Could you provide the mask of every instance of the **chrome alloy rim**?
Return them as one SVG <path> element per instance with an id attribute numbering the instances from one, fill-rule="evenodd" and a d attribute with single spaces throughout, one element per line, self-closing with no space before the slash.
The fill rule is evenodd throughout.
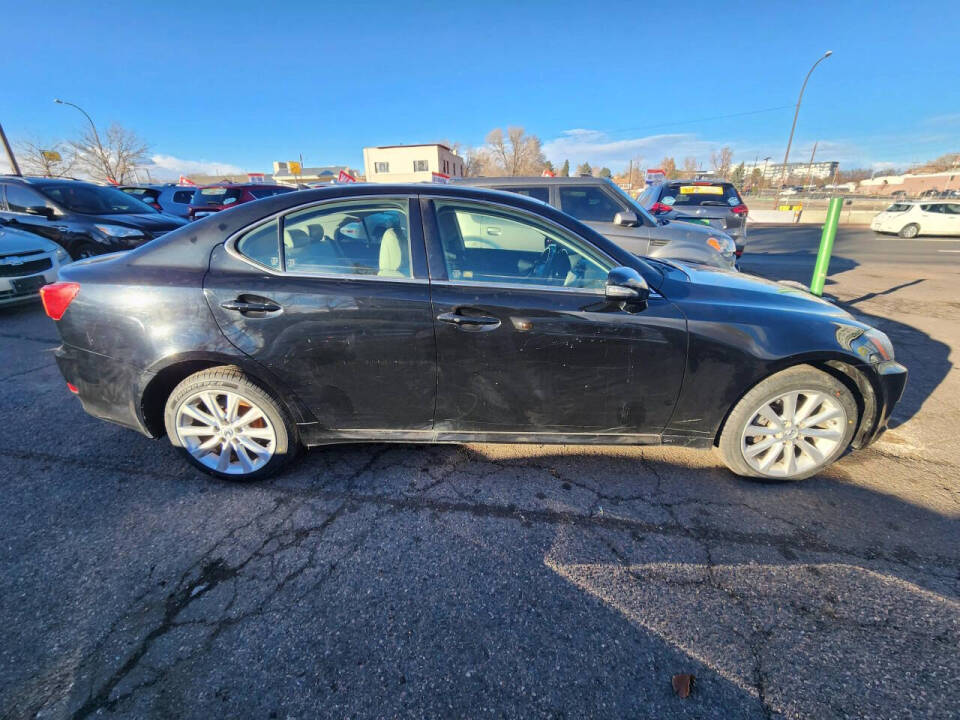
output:
<path id="1" fill-rule="evenodd" d="M 837 398 L 819 391 L 801 390 L 780 395 L 766 402 L 757 409 L 742 433 L 741 448 L 744 459 L 753 470 L 770 477 L 788 477 L 822 467 L 837 448 L 845 435 L 847 414 Z"/>
<path id="2" fill-rule="evenodd" d="M 262 468 L 275 454 L 277 442 L 276 431 L 264 412 L 248 399 L 234 392 L 222 391 L 201 391 L 189 397 L 179 405 L 176 417 L 176 431 L 181 444 L 201 464 L 220 473 L 235 475 L 249 474 Z"/>

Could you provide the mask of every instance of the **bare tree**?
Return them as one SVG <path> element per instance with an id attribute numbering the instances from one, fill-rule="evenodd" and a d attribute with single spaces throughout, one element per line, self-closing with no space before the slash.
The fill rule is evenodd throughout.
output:
<path id="1" fill-rule="evenodd" d="M 733 152 L 729 146 L 724 146 L 718 151 L 711 153 L 711 163 L 715 172 L 721 176 L 726 181 L 731 169 Z"/>
<path id="2" fill-rule="evenodd" d="M 40 143 L 29 140 L 25 140 L 17 143 L 16 153 L 23 172 L 28 175 L 34 175 L 46 177 L 60 177 L 69 176 L 73 170 L 77 161 L 76 152 L 67 142 L 59 141 Z"/>
<path id="3" fill-rule="evenodd" d="M 691 176 L 697 173 L 699 169 L 699 166 L 696 158 L 692 156 L 684 157 L 682 168 L 682 172 L 684 175 Z"/>
<path id="4" fill-rule="evenodd" d="M 540 139 L 533 135 L 526 135 L 523 127 L 509 127 L 506 134 L 498 128 L 491 131 L 486 138 L 487 146 L 482 163 L 484 174 L 502 176 L 539 175 L 545 166 L 546 161 L 543 153 Z"/>
<path id="5" fill-rule="evenodd" d="M 673 157 L 668 156 L 663 158 L 660 164 L 660 168 L 664 171 L 664 174 L 667 179 L 676 179 L 678 175 L 676 163 Z"/>
<path id="6" fill-rule="evenodd" d="M 149 159 L 149 145 L 132 131 L 114 122 L 103 135 L 95 133 L 92 128 L 86 130 L 79 139 L 70 142 L 76 152 L 78 164 L 94 180 L 124 184 L 135 180 L 135 172 L 138 166 L 146 164 Z"/>

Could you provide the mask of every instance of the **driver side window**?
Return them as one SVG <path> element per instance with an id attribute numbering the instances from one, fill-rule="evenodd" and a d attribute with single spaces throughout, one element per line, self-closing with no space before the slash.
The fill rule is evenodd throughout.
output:
<path id="1" fill-rule="evenodd" d="M 607 274 L 613 265 L 607 258 L 579 238 L 562 232 L 529 216 L 492 206 L 455 203 L 435 201 L 437 220 L 448 276 L 452 280 L 498 284 L 520 284 L 602 290 L 605 284 Z"/>

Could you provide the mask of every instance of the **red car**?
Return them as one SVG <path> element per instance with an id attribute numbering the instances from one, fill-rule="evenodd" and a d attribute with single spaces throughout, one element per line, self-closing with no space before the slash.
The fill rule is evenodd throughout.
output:
<path id="1" fill-rule="evenodd" d="M 188 210 L 188 219 L 192 221 L 233 206 L 274 195 L 293 191 L 294 188 L 277 185 L 253 184 L 220 184 L 201 187 L 196 190 Z"/>

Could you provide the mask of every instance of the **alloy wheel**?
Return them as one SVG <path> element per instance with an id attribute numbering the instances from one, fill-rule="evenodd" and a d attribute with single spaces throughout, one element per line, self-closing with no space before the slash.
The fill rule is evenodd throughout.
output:
<path id="1" fill-rule="evenodd" d="M 257 471 L 268 463 L 276 451 L 278 434 L 264 411 L 247 398 L 235 392 L 215 390 L 205 390 L 187 397 L 176 410 L 176 431 L 181 444 L 198 462 L 217 472 L 234 475 L 246 475 Z"/>
<path id="2" fill-rule="evenodd" d="M 826 464 L 832 457 L 845 436 L 847 413 L 836 397 L 816 390 L 799 390 L 779 395 L 762 404 L 752 415 L 741 436 L 741 451 L 745 460 L 753 470 L 767 477 L 791 477 L 800 473 L 809 473 Z"/>

